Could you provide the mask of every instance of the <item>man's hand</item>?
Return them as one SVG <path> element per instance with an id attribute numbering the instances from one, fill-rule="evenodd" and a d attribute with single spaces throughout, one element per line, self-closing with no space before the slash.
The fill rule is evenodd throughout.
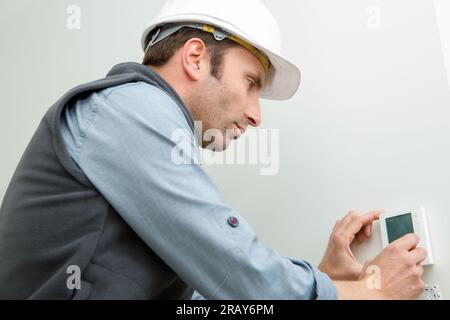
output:
<path id="1" fill-rule="evenodd" d="M 425 284 L 422 278 L 423 268 L 420 263 L 426 259 L 427 253 L 425 249 L 416 247 L 419 241 L 419 237 L 414 234 L 408 234 L 392 243 L 370 262 L 367 262 L 363 270 L 363 277 L 357 281 L 334 281 L 338 291 L 338 299 L 415 299 L 424 291 Z M 370 274 L 367 271 L 373 270 Z"/>
<path id="2" fill-rule="evenodd" d="M 417 298 L 423 292 L 425 285 L 422 276 L 424 271 L 420 263 L 426 259 L 427 253 L 424 248 L 418 248 L 419 238 L 416 234 L 409 234 L 393 242 L 387 247 L 376 257 L 371 261 L 367 262 L 364 268 L 363 272 L 371 266 L 375 266 L 378 271 L 379 269 L 380 285 L 379 291 L 380 291 L 383 299 L 408 299 Z"/>
<path id="3" fill-rule="evenodd" d="M 364 215 L 360 215 L 354 211 L 350 211 L 343 219 L 338 220 L 332 232 L 326 252 L 319 267 L 322 272 L 326 273 L 334 280 L 358 280 L 361 276 L 363 269 L 363 265 L 357 261 L 350 248 L 350 246 L 354 240 L 361 242 L 372 237 L 372 224 L 385 211 L 381 210 L 375 210 Z"/>

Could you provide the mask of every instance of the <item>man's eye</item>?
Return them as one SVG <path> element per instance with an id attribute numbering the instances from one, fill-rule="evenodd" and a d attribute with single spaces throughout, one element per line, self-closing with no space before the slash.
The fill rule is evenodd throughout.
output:
<path id="1" fill-rule="evenodd" d="M 251 79 L 247 79 L 249 83 L 248 86 L 249 89 L 251 89 L 255 86 L 255 82 Z"/>

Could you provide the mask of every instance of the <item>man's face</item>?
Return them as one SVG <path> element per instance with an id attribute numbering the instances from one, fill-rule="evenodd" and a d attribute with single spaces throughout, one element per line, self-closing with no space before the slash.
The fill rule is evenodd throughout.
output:
<path id="1" fill-rule="evenodd" d="M 244 133 L 248 126 L 260 126 L 260 113 L 259 96 L 265 77 L 265 71 L 260 61 L 249 51 L 241 47 L 234 47 L 227 50 L 224 55 L 219 80 L 210 74 L 200 81 L 198 91 L 195 95 L 195 106 L 193 113 L 196 121 L 201 121 L 203 137 L 201 143 L 202 147 L 216 151 L 224 151 L 233 139 L 237 139 Z"/>

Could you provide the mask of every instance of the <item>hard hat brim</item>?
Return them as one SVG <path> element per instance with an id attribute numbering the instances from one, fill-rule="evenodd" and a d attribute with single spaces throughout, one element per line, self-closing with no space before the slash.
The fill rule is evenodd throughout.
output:
<path id="1" fill-rule="evenodd" d="M 143 50 L 145 50 L 146 42 L 149 33 L 156 27 L 169 23 L 188 22 L 192 22 L 210 24 L 218 27 L 244 40 L 259 50 L 267 56 L 271 62 L 271 66 L 267 75 L 265 85 L 261 92 L 260 98 L 272 100 L 286 100 L 292 97 L 298 90 L 301 80 L 301 73 L 298 67 L 292 62 L 280 55 L 260 46 L 238 28 L 231 24 L 224 21 L 218 22 L 216 18 L 205 15 L 201 16 L 197 15 L 184 14 L 182 15 L 173 15 L 169 17 L 161 17 L 153 22 L 143 33 L 141 41 Z"/>
<path id="2" fill-rule="evenodd" d="M 268 76 L 267 75 L 266 83 L 261 93 L 261 98 L 272 100 L 286 100 L 292 97 L 297 91 L 301 82 L 301 73 L 299 69 L 296 65 L 280 55 L 271 52 L 262 48 L 258 48 L 267 55 L 271 63 Z"/>

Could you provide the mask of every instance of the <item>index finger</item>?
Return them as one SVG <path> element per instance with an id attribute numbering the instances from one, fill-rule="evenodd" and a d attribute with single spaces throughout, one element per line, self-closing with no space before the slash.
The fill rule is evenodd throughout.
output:
<path id="1" fill-rule="evenodd" d="M 361 216 L 361 221 L 363 225 L 367 225 L 373 222 L 374 221 L 379 219 L 380 215 L 384 213 L 387 210 L 381 209 L 379 210 L 373 210 Z"/>
<path id="2" fill-rule="evenodd" d="M 380 215 L 385 211 L 383 210 L 374 210 L 358 217 L 358 219 L 350 219 L 346 226 L 346 229 L 350 231 L 351 233 L 355 235 L 359 232 L 361 231 L 361 229 L 372 224 L 374 221 L 378 219 Z"/>

